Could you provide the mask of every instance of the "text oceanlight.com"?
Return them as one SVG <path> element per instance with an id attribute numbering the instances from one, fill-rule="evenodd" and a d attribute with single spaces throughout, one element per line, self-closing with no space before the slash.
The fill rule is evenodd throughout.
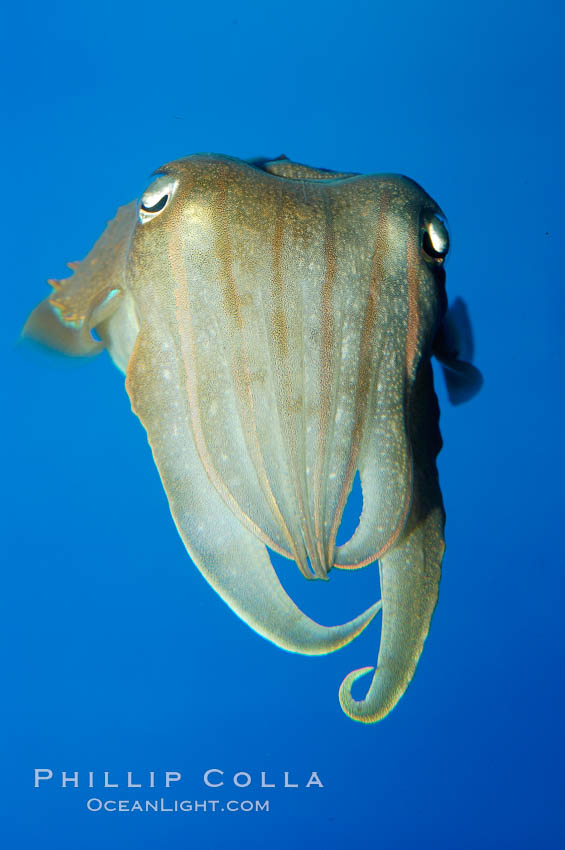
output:
<path id="1" fill-rule="evenodd" d="M 230 812 L 270 812 L 270 800 L 230 800 L 226 802 L 218 800 L 168 800 L 164 798 L 139 800 L 103 800 L 99 798 L 90 798 L 85 805 L 90 812 L 166 812 L 170 813 L 181 812 L 185 813 Z"/>

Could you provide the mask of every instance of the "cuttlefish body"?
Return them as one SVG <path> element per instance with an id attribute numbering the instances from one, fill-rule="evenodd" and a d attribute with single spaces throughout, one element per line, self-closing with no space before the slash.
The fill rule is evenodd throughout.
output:
<path id="1" fill-rule="evenodd" d="M 381 607 L 380 601 L 349 623 L 326 628 L 307 617 L 285 593 L 272 566 L 267 547 L 294 561 L 306 578 L 326 578 L 331 568 L 356 569 L 379 560 L 382 603 L 382 629 L 377 665 L 364 700 L 352 699 L 351 685 L 372 666 L 350 672 L 340 687 L 341 708 L 353 719 L 371 723 L 384 717 L 400 699 L 414 674 L 437 600 L 444 544 L 444 513 L 435 465 L 441 442 L 431 368 L 432 352 L 445 363 L 450 395 L 457 402 L 479 387 L 481 375 L 464 359 L 446 317 L 444 262 L 449 240 L 440 208 L 415 182 L 397 175 L 362 176 L 321 171 L 286 160 L 246 162 L 220 155 L 193 155 L 162 167 L 139 201 L 121 207 L 83 263 L 70 264 L 76 274 L 64 281 L 51 281 L 54 291 L 30 316 L 24 332 L 71 355 L 89 355 L 106 348 L 123 373 L 133 409 L 145 427 L 176 524 L 192 560 L 230 607 L 256 631 L 287 651 L 326 654 L 348 643 L 366 627 Z M 362 483 L 363 509 L 358 527 L 348 543 L 335 545 L 341 518 L 357 470 Z"/>

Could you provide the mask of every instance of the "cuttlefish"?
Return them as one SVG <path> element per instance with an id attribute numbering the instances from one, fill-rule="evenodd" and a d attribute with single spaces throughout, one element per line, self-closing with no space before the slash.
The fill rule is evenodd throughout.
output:
<path id="1" fill-rule="evenodd" d="M 347 716 L 368 723 L 380 720 L 395 706 L 413 677 L 436 604 L 444 546 L 444 512 L 435 461 L 441 445 L 431 363 L 432 354 L 444 365 L 449 395 L 455 403 L 472 396 L 481 384 L 480 374 L 469 361 L 469 334 L 454 331 L 469 325 L 463 301 L 447 312 L 444 264 L 450 243 L 442 210 L 418 184 L 402 175 L 360 175 L 315 169 L 286 159 L 245 161 L 221 155 L 198 154 L 162 166 L 139 200 L 121 207 L 94 246 L 69 279 L 50 281 L 54 291 L 30 315 L 23 332 L 70 355 L 95 355 L 105 347 L 125 377 L 132 408 L 145 427 L 176 526 L 195 565 L 234 612 L 258 633 L 288 651 L 313 655 L 333 652 L 355 638 L 383 608 L 377 667 L 365 666 L 346 675 L 338 695 Z M 327 579 L 330 569 L 351 570 L 379 561 L 381 599 L 345 625 L 322 626 L 299 609 L 283 589 L 270 559 L 269 549 L 295 562 L 306 579 Z M 335 544 L 343 513 L 357 471 L 361 481 L 363 505 L 358 527 L 346 543 Z M 352 684 L 369 672 L 373 674 L 364 699 L 353 699 Z"/>

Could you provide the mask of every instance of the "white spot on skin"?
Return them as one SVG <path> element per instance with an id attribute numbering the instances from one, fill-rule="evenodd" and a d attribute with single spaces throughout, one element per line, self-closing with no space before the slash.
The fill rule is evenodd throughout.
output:
<path id="1" fill-rule="evenodd" d="M 171 375 L 170 370 L 166 369 L 164 369 L 162 373 L 162 375 L 165 380 L 169 380 L 171 379 Z"/>
<path id="2" fill-rule="evenodd" d="M 209 211 L 204 205 L 195 203 L 186 205 L 183 211 L 183 218 L 185 225 L 183 232 L 185 241 L 188 248 L 192 251 L 196 251 L 205 252 L 213 250 L 216 238 L 215 232 L 210 222 L 210 216 Z"/>

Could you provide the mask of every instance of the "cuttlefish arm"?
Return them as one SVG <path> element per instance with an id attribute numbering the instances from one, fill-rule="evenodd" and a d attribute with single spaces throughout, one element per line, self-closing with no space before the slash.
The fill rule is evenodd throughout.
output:
<path id="1" fill-rule="evenodd" d="M 351 691 L 353 684 L 360 678 L 373 671 L 373 667 L 360 668 L 350 673 L 341 684 L 339 696 L 342 709 L 350 718 L 366 723 L 373 723 L 385 717 L 403 695 L 414 674 L 429 628 L 438 597 L 442 560 L 444 552 L 444 527 L 445 519 L 435 460 L 442 444 L 439 429 L 439 412 L 435 395 L 430 360 L 422 360 L 410 400 L 409 432 L 414 460 L 414 481 L 412 506 L 407 525 L 398 543 L 379 560 L 381 592 L 384 601 L 381 637 L 376 669 L 364 700 L 354 700 Z"/>
<path id="2" fill-rule="evenodd" d="M 136 220 L 136 201 L 119 208 L 115 218 L 109 222 L 103 233 L 87 256 L 83 261 L 68 264 L 74 273 L 70 278 L 49 281 L 54 290 L 50 296 L 42 301 L 31 313 L 23 329 L 23 336 L 31 338 L 65 354 L 75 356 L 88 356 L 98 354 L 104 347 L 104 343 L 93 338 L 92 330 L 112 316 L 120 305 L 124 292 L 125 261 Z"/>
<path id="3" fill-rule="evenodd" d="M 168 496 L 171 511 L 178 530 L 192 559 L 204 577 L 239 617 L 257 632 L 285 650 L 311 655 L 324 654 L 338 649 L 353 640 L 371 621 L 382 605 L 379 601 L 351 622 L 327 628 L 310 619 L 289 598 L 279 581 L 264 544 L 247 529 L 224 503 L 209 479 L 198 455 L 191 431 L 185 388 L 186 378 L 185 367 L 172 338 L 167 335 L 163 327 L 157 328 L 147 321 L 140 331 L 128 366 L 126 385 L 133 409 L 146 429 L 154 458 Z"/>

